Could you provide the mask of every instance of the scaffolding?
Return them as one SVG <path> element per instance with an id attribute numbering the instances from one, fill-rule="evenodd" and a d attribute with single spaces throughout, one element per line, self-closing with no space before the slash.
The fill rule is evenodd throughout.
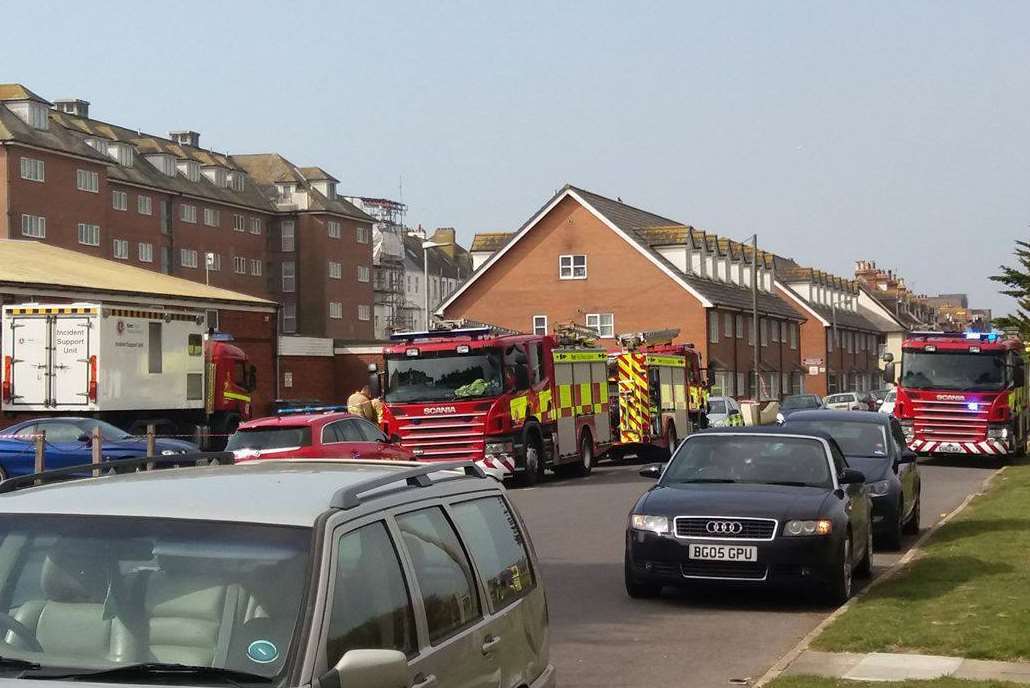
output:
<path id="1" fill-rule="evenodd" d="M 413 314 L 405 308 L 404 279 L 404 238 L 406 231 L 404 223 L 407 206 L 403 203 L 385 198 L 351 197 L 350 202 L 375 219 L 373 226 L 373 282 L 375 319 L 374 330 L 376 338 L 386 338 L 393 332 L 409 330 L 414 326 Z"/>

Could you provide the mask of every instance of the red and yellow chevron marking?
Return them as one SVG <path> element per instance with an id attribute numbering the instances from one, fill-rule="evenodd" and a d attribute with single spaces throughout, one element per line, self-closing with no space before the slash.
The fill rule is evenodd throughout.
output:
<path id="1" fill-rule="evenodd" d="M 618 357 L 618 374 L 620 417 L 620 441 L 624 443 L 644 441 L 645 433 L 650 424 L 650 398 L 645 369 L 645 354 L 625 353 Z"/>

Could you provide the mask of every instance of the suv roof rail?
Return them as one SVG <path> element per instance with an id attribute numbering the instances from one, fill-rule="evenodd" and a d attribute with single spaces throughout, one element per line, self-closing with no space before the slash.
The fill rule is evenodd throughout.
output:
<path id="1" fill-rule="evenodd" d="M 185 454 L 135 457 L 127 459 L 122 459 L 64 467 L 27 475 L 12 477 L 0 482 L 0 494 L 13 492 L 24 488 L 42 485 L 49 483 L 135 471 L 141 468 L 145 470 L 174 467 L 198 467 L 214 465 L 229 465 L 234 463 L 234 454 L 230 452 L 192 452 Z"/>
<path id="2" fill-rule="evenodd" d="M 470 461 L 426 463 L 417 467 L 393 472 L 345 487 L 336 492 L 330 501 L 330 508 L 348 510 L 359 506 L 362 502 L 361 496 L 375 489 L 403 481 L 410 487 L 428 487 L 434 484 L 429 475 L 436 472 L 463 469 L 466 477 L 487 478 L 486 474 L 481 467 Z"/>

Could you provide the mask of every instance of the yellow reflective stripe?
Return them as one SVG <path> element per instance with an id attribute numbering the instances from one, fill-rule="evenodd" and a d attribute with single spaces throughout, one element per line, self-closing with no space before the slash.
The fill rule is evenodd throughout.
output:
<path id="1" fill-rule="evenodd" d="M 223 391 L 223 397 L 230 399 L 242 401 L 248 403 L 251 401 L 251 396 L 228 391 Z"/>
<path id="2" fill-rule="evenodd" d="M 528 405 L 528 397 L 524 395 L 522 396 L 511 399 L 509 405 L 511 419 L 517 421 L 525 419 Z"/>
<path id="3" fill-rule="evenodd" d="M 551 407 L 552 397 L 551 389 L 542 390 L 538 395 L 538 401 L 541 414 L 549 411 Z"/>
<path id="4" fill-rule="evenodd" d="M 561 351 L 553 351 L 553 361 L 557 363 L 564 362 L 595 362 L 607 360 L 607 354 L 603 351 L 579 351 L 575 352 Z"/>
<path id="5" fill-rule="evenodd" d="M 584 405 L 592 403 L 591 399 L 592 395 L 591 384 L 589 383 L 580 383 L 580 393 L 581 397 L 580 401 L 581 405 Z"/>
<path id="6" fill-rule="evenodd" d="M 647 365 L 669 366 L 680 367 L 684 367 L 686 363 L 686 359 L 684 356 L 648 354 L 645 359 Z"/>
<path id="7" fill-rule="evenodd" d="M 571 385 L 559 385 L 558 389 L 559 395 L 559 402 L 558 409 L 564 409 L 572 406 L 572 394 Z"/>

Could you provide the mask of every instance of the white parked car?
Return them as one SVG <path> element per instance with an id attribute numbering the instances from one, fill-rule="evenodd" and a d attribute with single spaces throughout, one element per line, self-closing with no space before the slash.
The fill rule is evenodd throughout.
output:
<path id="1" fill-rule="evenodd" d="M 869 410 L 868 405 L 860 399 L 858 394 L 853 392 L 828 395 L 824 400 L 827 408 L 838 410 Z"/>
<path id="2" fill-rule="evenodd" d="M 894 409 L 896 398 L 896 391 L 891 390 L 886 396 L 878 411 L 885 414 L 892 415 Z"/>
<path id="3" fill-rule="evenodd" d="M 709 406 L 707 416 L 710 427 L 743 426 L 743 418 L 741 414 L 741 409 L 737 401 L 731 397 L 725 396 L 712 396 L 709 400 Z"/>

